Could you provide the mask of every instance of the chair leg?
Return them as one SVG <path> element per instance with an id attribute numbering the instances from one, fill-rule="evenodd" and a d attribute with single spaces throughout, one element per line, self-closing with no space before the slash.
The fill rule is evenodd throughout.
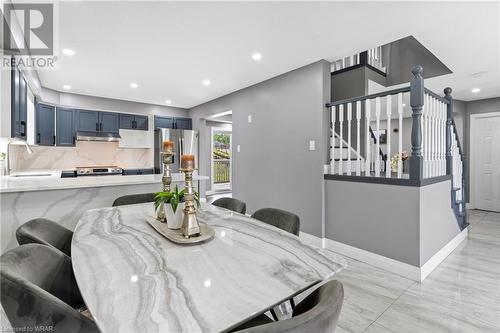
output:
<path id="1" fill-rule="evenodd" d="M 275 321 L 279 321 L 278 317 L 277 316 L 275 311 L 273 310 L 275 309 L 270 309 L 271 314 L 274 320 Z"/>

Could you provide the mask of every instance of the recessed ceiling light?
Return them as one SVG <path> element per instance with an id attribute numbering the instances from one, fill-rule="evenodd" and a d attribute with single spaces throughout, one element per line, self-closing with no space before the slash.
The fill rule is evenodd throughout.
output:
<path id="1" fill-rule="evenodd" d="M 136 83 L 130 83 L 130 87 L 133 88 L 138 88 L 138 84 Z"/>
<path id="2" fill-rule="evenodd" d="M 72 89 L 71 88 L 71 86 L 69 85 L 63 85 L 63 89 L 68 90 Z"/>
<path id="3" fill-rule="evenodd" d="M 472 91 L 472 93 L 476 93 L 480 92 L 480 88 L 474 88 L 470 91 Z"/>
<path id="4" fill-rule="evenodd" d="M 76 53 L 73 50 L 66 48 L 62 50 L 63 54 L 68 56 L 72 56 Z"/>
<path id="5" fill-rule="evenodd" d="M 252 55 L 252 59 L 255 61 L 260 61 L 262 59 L 262 55 L 259 53 L 253 53 Z"/>
<path id="6" fill-rule="evenodd" d="M 170 100 L 166 100 L 165 102 L 166 104 L 170 104 L 173 102 Z"/>
<path id="7" fill-rule="evenodd" d="M 206 79 L 202 81 L 202 84 L 206 86 L 210 85 L 211 83 L 211 81 L 207 79 Z"/>

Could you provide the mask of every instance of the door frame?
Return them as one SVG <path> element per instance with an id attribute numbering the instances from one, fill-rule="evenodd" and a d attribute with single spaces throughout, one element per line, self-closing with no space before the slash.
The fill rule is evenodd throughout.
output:
<path id="1" fill-rule="evenodd" d="M 214 150 L 213 139 L 214 133 L 219 132 L 229 132 L 230 134 L 230 146 L 231 150 L 230 161 L 230 171 L 229 175 L 230 179 L 229 181 L 230 187 L 226 190 L 231 191 L 232 191 L 232 173 L 233 157 L 232 150 L 233 152 L 232 146 L 233 148 L 232 135 L 232 130 L 221 128 L 213 127 L 212 125 L 211 129 L 210 144 L 210 163 L 211 185 L 211 191 L 212 193 L 216 193 L 217 191 L 214 186 L 214 171 L 213 164 L 214 160 L 213 155 Z"/>
<path id="2" fill-rule="evenodd" d="M 500 117 L 500 111 L 494 111 L 494 112 L 470 114 L 469 123 L 469 172 L 470 179 L 469 184 L 469 202 L 471 210 L 476 208 L 476 170 L 476 163 L 475 154 L 477 153 L 475 147 L 476 143 L 475 136 L 476 135 L 475 130 L 477 120 L 483 118 L 487 118 Z"/>

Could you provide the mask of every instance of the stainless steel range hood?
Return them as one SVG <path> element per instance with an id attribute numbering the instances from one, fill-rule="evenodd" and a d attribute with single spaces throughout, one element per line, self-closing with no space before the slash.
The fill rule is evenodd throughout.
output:
<path id="1" fill-rule="evenodd" d="M 104 132 L 82 131 L 78 131 L 76 136 L 76 140 L 79 141 L 87 141 L 108 142 L 119 142 L 121 138 L 119 134 L 117 133 Z"/>

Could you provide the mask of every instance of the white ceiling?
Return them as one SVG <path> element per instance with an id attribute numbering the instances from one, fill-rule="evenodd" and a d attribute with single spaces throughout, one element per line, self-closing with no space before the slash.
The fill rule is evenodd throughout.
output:
<path id="1" fill-rule="evenodd" d="M 468 2 L 261 2 L 59 2 L 60 29 L 60 49 L 71 48 L 77 53 L 72 57 L 61 55 L 58 71 L 40 71 L 39 75 L 44 86 L 58 90 L 66 83 L 72 86 L 71 92 L 158 104 L 164 104 L 168 98 L 174 106 L 189 108 L 321 59 L 333 60 L 410 35 L 415 37 L 455 73 L 428 80 L 427 85 L 440 94 L 445 86 L 453 87 L 455 98 L 469 100 L 500 96 L 500 45 L 499 2 L 480 3 L 472 1 Z M 262 61 L 256 62 L 250 58 L 253 51 L 262 53 Z M 472 94 L 470 90 L 475 87 L 481 88 L 480 94 Z M 205 78 L 213 83 L 209 86 L 201 85 Z M 139 84 L 137 89 L 130 88 L 131 81 Z M 474 72 L 482 74 L 474 78 Z"/>

